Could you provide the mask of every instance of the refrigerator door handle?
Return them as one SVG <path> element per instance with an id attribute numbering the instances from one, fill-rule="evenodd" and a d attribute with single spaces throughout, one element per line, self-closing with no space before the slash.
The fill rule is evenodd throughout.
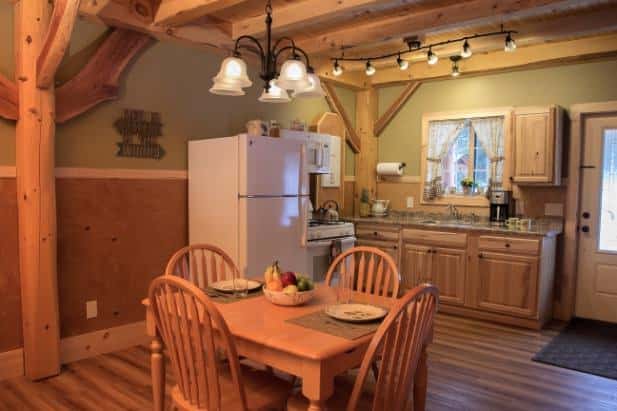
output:
<path id="1" fill-rule="evenodd" d="M 304 196 L 299 196 L 298 199 L 299 203 L 299 207 L 301 215 L 300 221 L 301 227 L 301 233 L 300 244 L 303 248 L 307 247 L 308 225 L 308 214 L 309 210 L 308 206 L 310 199 Z"/>
<path id="2" fill-rule="evenodd" d="M 299 196 L 303 195 L 307 192 L 306 189 L 306 184 L 308 176 L 306 169 L 306 145 L 302 143 L 300 153 L 299 181 Z"/>

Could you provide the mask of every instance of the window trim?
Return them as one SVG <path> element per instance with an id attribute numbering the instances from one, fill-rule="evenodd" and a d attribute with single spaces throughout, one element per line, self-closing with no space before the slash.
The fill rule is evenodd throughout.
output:
<path id="1" fill-rule="evenodd" d="M 427 163 L 426 159 L 428 151 L 429 126 L 429 122 L 434 121 L 440 121 L 470 119 L 488 117 L 504 117 L 504 149 L 503 188 L 507 190 L 511 190 L 512 162 L 512 119 L 514 107 L 499 107 L 497 108 L 492 108 L 472 110 L 425 113 L 422 116 L 422 135 L 421 158 L 421 182 L 420 193 L 424 192 Z M 487 198 L 482 196 L 449 195 L 433 200 L 425 200 L 421 194 L 421 199 L 420 204 L 425 205 L 446 205 L 451 204 L 466 207 L 489 207 L 489 202 Z"/>

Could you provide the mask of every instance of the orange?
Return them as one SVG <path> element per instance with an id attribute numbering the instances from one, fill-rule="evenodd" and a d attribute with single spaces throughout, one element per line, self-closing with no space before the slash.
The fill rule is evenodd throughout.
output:
<path id="1" fill-rule="evenodd" d="M 267 289 L 273 291 L 281 291 L 283 290 L 283 286 L 281 281 L 278 279 L 272 279 L 274 280 L 270 280 L 267 284 Z"/>

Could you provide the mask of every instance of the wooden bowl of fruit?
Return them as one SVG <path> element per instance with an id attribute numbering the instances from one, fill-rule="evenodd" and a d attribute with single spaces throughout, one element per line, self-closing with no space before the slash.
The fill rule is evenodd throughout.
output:
<path id="1" fill-rule="evenodd" d="M 267 300 L 276 305 L 287 306 L 298 306 L 306 303 L 312 299 L 314 295 L 314 285 L 312 280 L 305 276 L 289 271 L 282 273 L 276 261 L 275 263 L 267 268 L 264 274 L 265 283 L 263 287 L 263 292 Z"/>

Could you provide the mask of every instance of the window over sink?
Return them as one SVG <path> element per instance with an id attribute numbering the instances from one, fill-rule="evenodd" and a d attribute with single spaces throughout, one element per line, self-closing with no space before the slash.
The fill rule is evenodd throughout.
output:
<path id="1" fill-rule="evenodd" d="M 509 136 L 510 109 L 469 113 L 449 113 L 433 115 L 424 115 L 423 120 L 422 183 L 422 202 L 426 204 L 449 204 L 479 206 L 488 206 L 486 195 L 489 189 L 503 188 L 510 183 L 504 174 L 506 158 L 505 153 L 506 140 Z"/>

